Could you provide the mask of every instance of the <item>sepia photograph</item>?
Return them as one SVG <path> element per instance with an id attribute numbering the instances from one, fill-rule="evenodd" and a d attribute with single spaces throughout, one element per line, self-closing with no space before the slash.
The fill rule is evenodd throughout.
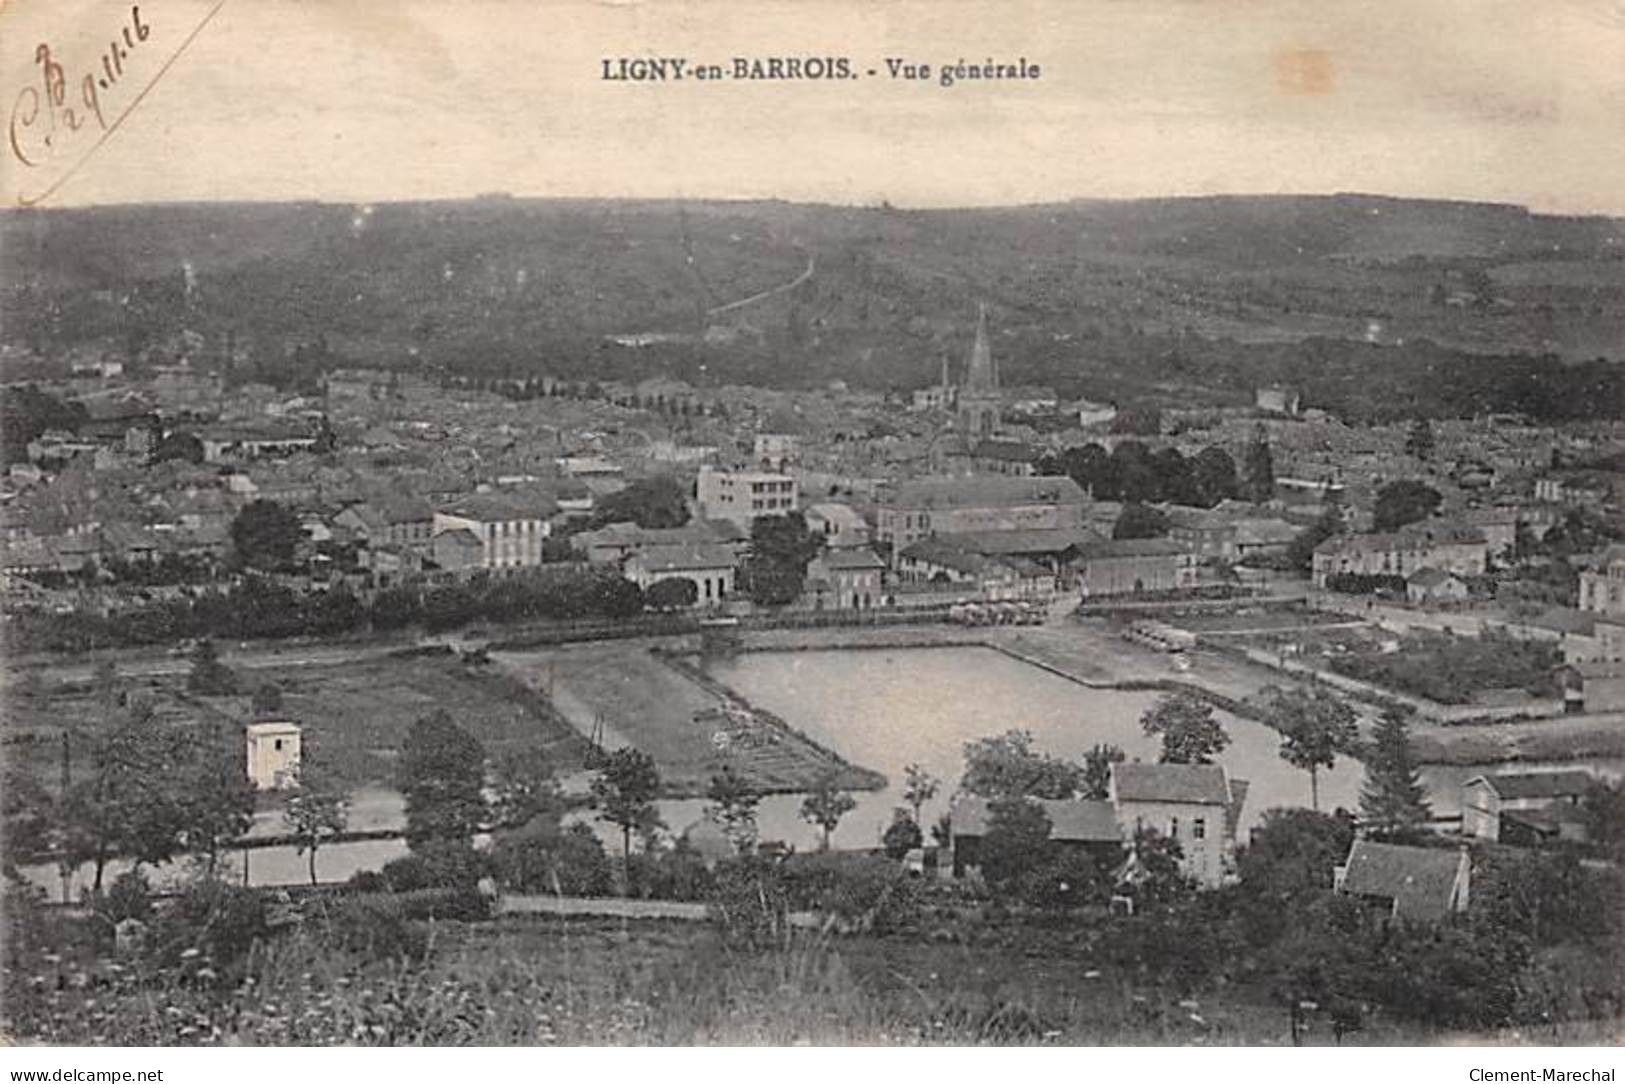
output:
<path id="1" fill-rule="evenodd" d="M 1613 1082 L 1625 1026 L 1625 11 L 1620 0 L 1011 0 L 8 0 L 0 14 L 0 805 L 0 1063 L 56 1069 L 11 1080 L 165 1081 L 163 1059 L 64 1060 L 91 1047 L 1311 1047 L 1334 1075 L 1340 1048 L 1479 1048 L 1440 1079 Z M 243 1053 L 206 1064 L 268 1082 L 293 1070 Z"/>

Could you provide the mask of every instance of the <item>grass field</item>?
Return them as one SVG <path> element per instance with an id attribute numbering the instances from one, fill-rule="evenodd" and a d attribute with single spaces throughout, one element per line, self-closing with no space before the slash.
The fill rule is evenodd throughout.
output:
<path id="1" fill-rule="evenodd" d="M 884 785 L 880 777 L 852 766 L 777 721 L 762 724 L 742 711 L 727 716 L 723 696 L 653 656 L 643 644 L 631 643 L 578 645 L 550 651 L 497 653 L 497 662 L 545 693 L 583 731 L 601 728 L 604 747 L 632 746 L 650 755 L 658 764 L 667 795 L 675 797 L 704 795 L 712 776 L 729 762 L 762 792 L 794 793 L 809 790 L 827 773 L 834 772 L 843 789 L 864 789 Z M 726 751 L 718 743 L 717 734 L 726 733 Z"/>
<path id="2" fill-rule="evenodd" d="M 330 665 L 259 669 L 244 678 L 245 687 L 274 681 L 283 691 L 283 714 L 304 726 L 307 748 L 354 786 L 391 782 L 398 749 L 413 720 L 442 708 L 483 743 L 494 760 L 513 750 L 540 748 L 548 752 L 560 772 L 582 767 L 589 744 L 535 694 L 499 674 L 470 668 L 451 658 L 395 656 Z M 4 704 L 5 761 L 9 770 L 25 773 L 54 792 L 60 769 L 62 731 L 86 736 L 124 715 L 126 709 L 109 709 L 88 686 L 8 689 Z M 186 693 L 183 676 L 124 681 L 121 687 L 177 718 L 200 720 L 231 729 L 251 718 L 250 696 L 194 697 Z"/>
<path id="3" fill-rule="evenodd" d="M 990 925 L 969 944 L 903 936 L 805 937 L 771 948 L 727 947 L 708 924 L 597 919 L 540 920 L 525 918 L 489 923 L 436 923 L 427 960 L 413 966 L 332 949 L 307 930 L 256 948 L 245 981 L 212 990 L 185 978 L 145 985 L 127 970 L 113 976 L 98 961 L 32 962 L 16 978 L 98 972 L 91 989 L 49 982 L 14 990 L 6 1011 L 15 1041 L 173 1045 L 1286 1045 L 1290 1040 L 1286 1012 L 1262 990 L 1236 983 L 1192 999 L 1095 960 L 1086 932 L 1073 921 L 1042 930 Z M 1619 1041 L 1619 1021 L 1587 1021 L 1530 1031 L 1469 1036 L 1377 1017 L 1343 1041 L 1353 1046 L 1452 1043 L 1600 1044 Z M 1331 1027 L 1317 1018 L 1303 1037 L 1306 1045 L 1331 1045 Z"/>
<path id="4" fill-rule="evenodd" d="M 328 757 L 344 777 L 358 784 L 392 780 L 397 752 L 413 720 L 441 709 L 483 744 L 489 757 L 496 761 L 512 751 L 540 748 L 549 754 L 557 770 L 566 771 L 583 766 L 589 744 L 539 698 L 499 674 L 469 668 L 451 658 L 421 657 L 378 659 L 331 667 L 301 667 L 257 672 L 260 679 L 274 681 L 283 689 L 285 712 L 306 726 L 306 739 L 320 756 Z"/>

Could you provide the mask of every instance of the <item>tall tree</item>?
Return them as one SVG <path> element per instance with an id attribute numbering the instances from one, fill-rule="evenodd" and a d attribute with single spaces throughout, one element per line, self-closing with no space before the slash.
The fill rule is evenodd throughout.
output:
<path id="1" fill-rule="evenodd" d="M 235 554 L 246 566 L 271 571 L 282 570 L 292 565 L 297 550 L 305 536 L 298 518 L 293 512 L 277 502 L 263 499 L 252 502 L 240 511 L 229 526 Z"/>
<path id="2" fill-rule="evenodd" d="M 1052 822 L 1042 806 L 1026 797 L 1008 796 L 993 800 L 989 806 L 989 824 L 980 849 L 982 875 L 995 890 L 1006 893 L 1012 890 L 1021 876 L 1041 865 L 1049 855 L 1049 839 L 1052 829 Z"/>
<path id="3" fill-rule="evenodd" d="M 67 792 L 64 803 L 64 851 L 73 866 L 89 861 L 94 866 L 93 892 L 100 894 L 106 863 L 119 854 L 143 863 L 162 863 L 183 849 L 185 820 L 177 768 L 185 763 L 189 743 L 184 732 L 145 708 L 135 710 L 126 718 L 113 720 L 103 729 L 89 736 L 88 773 Z"/>
<path id="4" fill-rule="evenodd" d="M 1269 501 L 1274 497 L 1275 483 L 1275 473 L 1272 450 L 1266 433 L 1261 425 L 1247 449 L 1244 462 L 1244 475 L 1242 483 L 1242 494 L 1247 500 L 1259 503 Z"/>
<path id="5" fill-rule="evenodd" d="M 349 799 L 347 791 L 337 777 L 310 756 L 309 750 L 304 750 L 298 773 L 297 786 L 285 793 L 283 819 L 295 841 L 296 853 L 307 856 L 311 885 L 317 884 L 317 854 L 320 847 L 342 835 L 348 827 Z"/>
<path id="6" fill-rule="evenodd" d="M 1408 724 L 1409 710 L 1389 708 L 1382 713 L 1366 758 L 1366 779 L 1360 797 L 1361 814 L 1369 833 L 1376 838 L 1401 839 L 1425 829 L 1431 815 L 1411 744 Z"/>
<path id="7" fill-rule="evenodd" d="M 882 845 L 888 857 L 897 860 L 903 859 L 910 850 L 923 845 L 924 838 L 920 826 L 906 807 L 895 807 L 893 813 L 892 821 L 882 835 Z"/>
<path id="8" fill-rule="evenodd" d="M 1059 799 L 1073 797 L 1082 783 L 1082 770 L 1079 766 L 1034 750 L 1032 733 L 1022 730 L 1012 730 L 1000 735 L 966 743 L 964 750 L 966 768 L 960 787 L 969 793 L 988 798 L 1033 797 Z"/>
<path id="9" fill-rule="evenodd" d="M 1167 515 L 1158 509 L 1139 502 L 1126 503 L 1113 526 L 1112 539 L 1117 540 L 1162 538 L 1169 532 L 1169 523 Z"/>
<path id="10" fill-rule="evenodd" d="M 181 811 L 184 847 L 204 857 L 207 870 L 212 875 L 217 867 L 220 852 L 227 845 L 245 835 L 253 822 L 256 790 L 246 774 L 242 761 L 237 728 L 233 727 L 206 740 L 196 742 L 187 763 L 179 772 L 182 785 L 178 797 Z"/>
<path id="11" fill-rule="evenodd" d="M 641 751 L 628 746 L 612 752 L 591 783 L 591 794 L 600 819 L 621 828 L 623 836 L 623 877 L 628 873 L 630 865 L 630 839 L 634 831 L 641 831 L 658 824 L 659 818 L 654 802 L 661 785 L 658 769 L 652 757 Z"/>
<path id="12" fill-rule="evenodd" d="M 721 772 L 713 776 L 707 794 L 712 815 L 724 833 L 739 853 L 744 854 L 754 849 L 757 837 L 756 815 L 761 796 L 731 765 L 725 765 Z"/>
<path id="13" fill-rule="evenodd" d="M 917 763 L 911 763 L 904 768 L 905 785 L 903 796 L 913 812 L 913 819 L 916 826 L 922 824 L 923 807 L 935 797 L 939 790 L 940 781 Z"/>
<path id="14" fill-rule="evenodd" d="M 1211 507 L 1226 499 L 1235 497 L 1239 491 L 1239 482 L 1235 460 L 1223 447 L 1215 445 L 1203 449 L 1190 463 L 1198 504 L 1207 507 Z"/>
<path id="15" fill-rule="evenodd" d="M 1355 713 L 1346 703 L 1322 689 L 1307 691 L 1301 689 L 1268 687 L 1259 694 L 1269 724 L 1283 736 L 1279 755 L 1289 763 L 1310 773 L 1312 808 L 1318 811 L 1318 769 L 1333 767 L 1337 754 L 1350 752 L 1359 740 Z"/>
<path id="16" fill-rule="evenodd" d="M 1116 485 L 1111 466 L 1110 455 L 1102 445 L 1093 442 L 1080 446 L 1074 446 L 1064 449 L 1059 458 L 1059 464 L 1062 471 L 1097 500 L 1115 499 Z"/>
<path id="17" fill-rule="evenodd" d="M 1208 764 L 1230 744 L 1230 738 L 1216 718 L 1213 707 L 1206 701 L 1190 693 L 1180 692 L 1162 696 L 1141 718 L 1142 729 L 1148 736 L 1160 736 L 1162 745 L 1159 759 L 1161 763 L 1180 764 Z"/>
<path id="18" fill-rule="evenodd" d="M 1383 532 L 1396 530 L 1427 518 L 1436 512 L 1442 501 L 1442 496 L 1437 490 L 1417 480 L 1403 479 L 1384 484 L 1376 493 L 1373 516 L 1375 530 Z"/>
<path id="19" fill-rule="evenodd" d="M 509 753 L 496 761 L 492 768 L 493 819 L 498 825 L 508 828 L 520 828 L 538 818 L 556 822 L 564 810 L 562 792 L 556 779 L 554 765 L 544 751 L 533 747 Z"/>
<path id="20" fill-rule="evenodd" d="M 1118 444 L 1110 454 L 1110 471 L 1115 490 L 1113 498 L 1128 502 L 1156 501 L 1160 496 L 1160 479 L 1151 452 L 1142 442 L 1127 440 Z"/>
<path id="21" fill-rule="evenodd" d="M 1323 542 L 1342 533 L 1346 529 L 1341 506 L 1335 503 L 1328 503 L 1317 520 L 1298 533 L 1287 546 L 1286 557 L 1293 568 L 1301 572 L 1308 572 L 1312 568 L 1314 551 Z"/>
<path id="22" fill-rule="evenodd" d="M 443 708 L 414 721 L 408 732 L 401 751 L 400 784 L 406 803 L 406 840 L 413 848 L 432 839 L 468 843 L 486 822 L 488 813 L 484 796 L 485 774 L 485 752 L 479 741 L 458 725 Z"/>
<path id="23" fill-rule="evenodd" d="M 832 834 L 842 818 L 857 806 L 856 800 L 846 791 L 838 789 L 836 775 L 832 772 L 821 778 L 814 790 L 805 797 L 800 809 L 801 818 L 823 829 L 821 849 L 829 851 Z"/>
<path id="24" fill-rule="evenodd" d="M 1085 753 L 1082 780 L 1081 797 L 1092 800 L 1106 800 L 1109 796 L 1112 766 L 1127 759 L 1124 751 L 1115 745 L 1098 743 Z"/>
<path id="25" fill-rule="evenodd" d="M 667 475 L 656 475 L 635 481 L 619 492 L 605 497 L 596 506 L 593 521 L 598 527 L 613 522 L 631 521 L 641 527 L 654 529 L 684 526 L 689 520 L 688 493 L 677 480 Z"/>
<path id="26" fill-rule="evenodd" d="M 785 605 L 799 596 L 802 590 L 807 566 L 823 547 L 823 536 L 810 530 L 801 511 L 794 511 L 781 515 L 757 516 L 752 523 L 750 554 L 741 568 L 741 579 L 753 602 L 763 605 Z"/>
<path id="27" fill-rule="evenodd" d="M 1158 487 L 1157 500 L 1183 505 L 1196 505 L 1201 499 L 1192 464 L 1177 448 L 1167 447 L 1152 454 L 1152 463 L 1157 475 Z"/>
<path id="28" fill-rule="evenodd" d="M 197 642 L 191 656 L 191 667 L 187 680 L 188 690 L 199 695 L 210 696 L 224 696 L 235 695 L 238 690 L 237 675 L 219 659 L 217 651 L 211 640 L 203 639 Z"/>

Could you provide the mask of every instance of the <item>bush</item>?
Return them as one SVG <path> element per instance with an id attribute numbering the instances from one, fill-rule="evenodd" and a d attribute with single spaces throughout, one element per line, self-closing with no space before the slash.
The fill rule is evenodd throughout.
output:
<path id="1" fill-rule="evenodd" d="M 1070 849 L 1057 849 L 1050 859 L 1019 877 L 1016 887 L 1017 896 L 1027 905 L 1050 910 L 1064 910 L 1091 904 L 1104 903 L 1111 895 L 1112 881 L 1109 871 L 1102 869 L 1091 855 Z"/>
<path id="2" fill-rule="evenodd" d="M 144 873 L 138 868 L 123 872 L 114 880 L 106 894 L 97 901 L 95 911 L 111 925 L 131 918 L 146 921 L 151 917 L 153 910 L 151 887 Z"/>
<path id="3" fill-rule="evenodd" d="M 327 936 L 335 947 L 373 959 L 384 958 L 420 961 L 428 954 L 429 938 L 426 926 L 410 917 L 408 901 L 404 897 L 384 895 L 380 896 L 361 896 L 344 899 L 328 912 Z"/>
<path id="4" fill-rule="evenodd" d="M 563 829 L 538 817 L 526 826 L 501 835 L 492 851 L 491 860 L 499 883 L 503 888 L 521 893 L 539 893 L 572 896 L 599 896 L 609 894 L 612 883 L 612 866 L 603 845 L 588 825 L 577 823 Z"/>
<path id="5" fill-rule="evenodd" d="M 490 869 L 490 860 L 463 841 L 431 840 L 422 843 L 409 854 L 384 865 L 382 875 L 390 890 L 398 893 L 432 889 L 474 890 Z"/>
<path id="6" fill-rule="evenodd" d="M 920 884 L 893 862 L 877 856 L 826 852 L 791 856 L 781 868 L 786 893 L 793 909 L 812 910 L 836 917 L 845 927 L 874 932 L 891 932 L 915 923 L 920 913 Z"/>
<path id="7" fill-rule="evenodd" d="M 149 952 L 160 966 L 177 966 L 193 948 L 217 968 L 231 967 L 244 960 L 255 943 L 270 934 L 264 892 L 205 878 L 189 882 L 179 895 L 158 912 L 148 938 Z"/>
<path id="8" fill-rule="evenodd" d="M 788 920 L 792 905 L 779 857 L 746 854 L 719 863 L 707 902 L 711 921 L 726 942 L 753 949 L 783 946 L 790 941 L 791 931 Z"/>
<path id="9" fill-rule="evenodd" d="M 680 838 L 672 848 L 632 854 L 629 863 L 629 893 L 640 898 L 693 902 L 706 899 L 715 881 L 703 858 L 686 839 Z"/>

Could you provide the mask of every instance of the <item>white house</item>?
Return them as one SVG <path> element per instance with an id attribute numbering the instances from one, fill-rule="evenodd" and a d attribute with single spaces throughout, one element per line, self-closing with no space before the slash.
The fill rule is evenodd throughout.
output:
<path id="1" fill-rule="evenodd" d="M 296 785 L 301 758 L 301 729 L 297 724 L 283 720 L 263 720 L 247 725 L 245 731 L 247 776 L 259 790 L 283 790 Z"/>
<path id="2" fill-rule="evenodd" d="M 885 563 L 871 550 L 863 549 L 828 550 L 811 561 L 807 569 L 807 589 L 815 595 L 815 604 L 820 608 L 827 606 L 838 609 L 869 609 L 881 603 Z"/>
<path id="3" fill-rule="evenodd" d="M 766 471 L 724 471 L 705 466 L 699 473 L 696 490 L 696 498 L 704 518 L 729 520 L 748 530 L 756 517 L 767 515 L 782 515 L 798 509 L 798 487 L 796 479 L 791 475 Z"/>
<path id="4" fill-rule="evenodd" d="M 558 509 L 550 495 L 532 492 L 475 493 L 433 513 L 433 535 L 437 536 L 465 529 L 480 541 L 482 548 L 478 568 L 505 569 L 536 566 L 542 564 L 542 542 L 550 533 L 550 518 Z"/>
<path id="5" fill-rule="evenodd" d="M 871 543 L 872 531 L 862 515 L 850 506 L 839 502 L 821 502 L 810 505 L 805 512 L 808 529 L 823 536 L 826 546 L 832 549 L 855 548 L 866 548 Z"/>
<path id="6" fill-rule="evenodd" d="M 1179 842 L 1182 852 L 1181 865 L 1185 873 L 1205 889 L 1221 886 L 1229 871 L 1236 826 L 1247 789 L 1246 781 L 1228 779 L 1222 766 L 1209 765 L 1120 763 L 1113 766 L 1109 795 L 1127 839 L 1144 828 Z"/>
<path id="7" fill-rule="evenodd" d="M 624 576 L 646 591 L 661 581 L 672 579 L 688 579 L 696 585 L 696 606 L 716 605 L 734 592 L 737 555 L 732 547 L 720 544 L 650 545 L 627 557 L 624 567 Z"/>

